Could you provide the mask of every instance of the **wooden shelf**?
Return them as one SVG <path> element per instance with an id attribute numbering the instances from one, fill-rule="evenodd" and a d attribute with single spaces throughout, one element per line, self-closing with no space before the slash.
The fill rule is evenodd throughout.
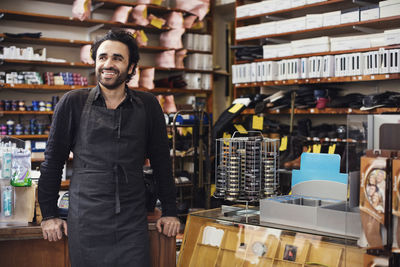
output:
<path id="1" fill-rule="evenodd" d="M 93 0 L 94 4 L 99 3 L 103 3 L 105 8 L 115 8 L 122 5 L 127 6 L 135 6 L 139 5 L 138 3 L 120 0 L 98 0 L 100 1 Z M 188 13 L 187 11 L 175 8 L 164 7 L 162 6 L 151 4 L 146 4 L 148 12 L 150 13 L 159 14 L 163 14 L 167 13 L 171 11 L 175 11 L 179 12 Z"/>
<path id="2" fill-rule="evenodd" d="M 355 53 L 373 51 L 377 51 L 381 49 L 399 49 L 400 45 L 390 45 L 392 46 L 388 46 L 376 47 L 359 49 L 345 50 L 336 51 L 324 52 L 317 53 L 303 54 L 294 55 L 292 56 L 280 57 L 261 59 L 256 59 L 252 61 L 237 61 L 236 64 L 242 64 L 256 62 L 271 61 L 275 61 L 287 59 L 301 58 L 308 57 L 316 56 L 335 55 L 351 53 Z"/>
<path id="3" fill-rule="evenodd" d="M 0 84 L 0 88 L 5 89 L 9 89 L 26 90 L 24 89 L 33 90 L 51 90 L 55 91 L 60 90 L 60 91 L 67 90 L 73 90 L 78 89 L 95 87 L 95 85 L 82 86 L 74 85 L 71 86 L 67 85 L 49 85 L 43 84 L 39 85 L 23 84 Z"/>
<path id="4" fill-rule="evenodd" d="M 353 76 L 339 77 L 317 78 L 300 79 L 290 80 L 281 80 L 261 82 L 249 83 L 236 84 L 234 88 L 246 88 L 263 86 L 286 85 L 309 84 L 335 83 L 361 82 L 366 81 L 390 80 L 396 79 L 400 79 L 400 73 L 396 73 L 392 74 L 379 74 L 367 75 Z"/>
<path id="5" fill-rule="evenodd" d="M 366 111 L 358 110 L 360 109 L 344 108 L 327 108 L 321 109 L 313 108 L 301 109 L 295 108 L 294 114 L 319 115 L 317 114 L 334 115 L 340 115 L 363 114 L 371 114 L 394 113 L 400 113 L 400 109 L 393 107 L 394 108 L 388 107 L 386 108 L 382 107 Z M 290 108 L 284 108 L 286 109 L 271 110 L 267 110 L 264 114 L 290 114 Z M 241 113 L 247 115 L 255 115 L 254 109 L 246 109 Z"/>
<path id="6" fill-rule="evenodd" d="M 172 88 L 157 88 L 157 87 L 153 89 L 139 88 L 133 88 L 132 90 L 144 91 L 146 92 L 164 94 L 178 94 L 176 93 L 183 94 L 211 94 L 212 92 L 212 90 L 192 89 Z"/>
<path id="7" fill-rule="evenodd" d="M 77 68 L 94 68 L 94 66 L 95 65 L 78 62 L 59 62 L 37 61 L 23 60 L 13 59 L 4 59 L 4 63 L 12 65 L 20 65 L 24 64 L 25 65 L 46 66 L 68 67 Z M 201 70 L 182 68 L 172 68 L 154 67 L 156 70 L 161 71 L 175 71 L 173 72 L 179 71 L 193 73 L 206 73 L 213 74 L 213 70 Z M 153 66 L 139 66 L 140 70 L 141 69 L 153 68 Z"/>
<path id="8" fill-rule="evenodd" d="M 241 39 L 236 39 L 236 42 L 242 42 L 246 41 L 263 39 L 268 38 L 282 37 L 288 40 L 296 40 L 310 38 L 315 37 L 336 35 L 341 34 L 359 32 L 353 26 L 359 26 L 368 27 L 381 30 L 393 28 L 400 27 L 400 16 L 393 16 L 389 17 L 371 20 L 365 21 L 335 25 L 324 27 L 317 28 L 307 29 L 301 31 L 287 32 L 283 33 L 266 35 Z"/>
<path id="9" fill-rule="evenodd" d="M 142 29 L 147 30 L 153 32 L 161 32 L 169 30 L 167 27 L 160 29 L 150 25 L 146 26 L 142 26 L 132 23 L 126 23 L 112 22 L 107 20 L 89 19 L 84 21 L 80 21 L 79 19 L 71 17 L 50 15 L 46 14 L 42 14 L 26 12 L 13 11 L 4 9 L 0 9 L 0 11 L 3 15 L 3 20 L 12 20 L 32 22 L 52 24 L 61 25 L 76 26 L 81 27 L 90 27 L 102 24 L 104 29 L 119 28 L 125 28 Z"/>
<path id="10" fill-rule="evenodd" d="M 48 137 L 48 135 L 10 135 L 11 137 L 19 139 L 47 139 Z"/>
<path id="11" fill-rule="evenodd" d="M 338 6 L 340 3 L 340 10 L 343 10 L 354 7 L 358 7 L 360 6 L 352 1 L 344 0 L 330 0 L 328 1 L 322 2 L 305 5 L 292 8 L 279 10 L 256 15 L 243 17 L 239 18 L 236 18 L 237 21 L 241 21 L 250 20 L 255 18 L 259 18 L 271 15 L 281 15 L 287 18 L 298 17 L 303 16 L 307 14 L 322 13 L 339 10 Z M 379 1 L 367 1 L 371 3 L 376 2 Z"/>
<path id="12" fill-rule="evenodd" d="M 156 70 L 161 71 L 179 71 L 191 73 L 204 73 L 213 74 L 213 71 L 211 70 L 199 70 L 195 69 L 181 68 L 168 68 L 158 67 L 154 67 Z M 139 67 L 144 69 L 147 68 L 152 68 L 152 66 L 141 66 Z"/>
<path id="13" fill-rule="evenodd" d="M 41 85 L 19 84 L 0 84 L 0 88 L 5 89 L 29 90 L 72 90 L 95 87 L 97 85 L 79 86 L 57 85 Z M 171 94 L 178 94 L 176 93 L 185 94 L 210 94 L 213 92 L 210 90 L 195 89 L 173 88 L 159 88 L 157 87 L 153 89 L 139 88 L 134 88 L 131 90 L 136 90 L 148 92 L 152 93 Z M 40 114 L 44 114 L 41 111 Z"/>
<path id="14" fill-rule="evenodd" d="M 75 40 L 69 39 L 49 38 L 45 37 L 35 38 L 25 37 L 17 38 L 9 37 L 2 33 L 0 33 L 0 37 L 2 42 L 22 43 L 27 44 L 41 44 L 46 45 L 65 46 L 80 47 L 84 45 L 90 44 L 93 43 L 89 41 Z"/>
<path id="15" fill-rule="evenodd" d="M 49 66 L 64 67 L 83 68 L 94 68 L 94 65 L 78 62 L 59 62 L 39 61 L 21 60 L 15 59 L 4 59 L 4 63 L 12 65 L 25 65 L 44 66 Z"/>
<path id="16" fill-rule="evenodd" d="M 48 45 L 61 46 L 80 47 L 84 45 L 89 45 L 93 43 L 92 41 L 74 40 L 70 39 L 48 38 L 45 37 L 35 38 L 24 37 L 18 38 L 9 37 L 4 34 L 0 33 L 0 42 L 24 43 L 27 44 L 37 44 Z M 144 52 L 153 52 L 153 53 L 166 51 L 171 50 L 175 50 L 170 48 L 159 46 L 139 46 L 139 51 Z M 188 50 L 188 53 L 212 53 L 208 52 L 193 50 Z"/>
<path id="17" fill-rule="evenodd" d="M 0 111 L 0 115 L 51 115 L 55 112 L 51 111 Z"/>

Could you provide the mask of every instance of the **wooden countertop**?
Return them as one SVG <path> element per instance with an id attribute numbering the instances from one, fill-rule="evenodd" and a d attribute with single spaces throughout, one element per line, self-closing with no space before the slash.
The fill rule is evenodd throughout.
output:
<path id="1" fill-rule="evenodd" d="M 0 222 L 0 241 L 11 240 L 35 239 L 42 239 L 42 232 L 41 227 L 35 223 L 19 223 L 9 222 L 11 223 Z M 147 219 L 148 217 L 148 230 L 156 230 L 156 223 L 157 219 L 161 217 L 161 211 L 157 209 L 153 212 L 148 214 Z"/>

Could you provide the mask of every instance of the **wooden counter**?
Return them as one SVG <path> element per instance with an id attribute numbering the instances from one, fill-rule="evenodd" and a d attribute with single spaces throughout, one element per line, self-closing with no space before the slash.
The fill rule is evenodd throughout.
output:
<path id="1" fill-rule="evenodd" d="M 0 223 L 0 266 L 3 267 L 64 267 L 70 266 L 68 254 L 68 239 L 64 236 L 62 240 L 55 242 L 50 242 L 43 239 L 42 232 L 40 226 L 33 224 L 14 224 Z M 169 238 L 162 234 L 159 234 L 156 229 L 155 222 L 160 216 L 160 210 L 148 215 L 148 228 L 150 241 L 151 267 L 170 267 L 175 266 L 176 258 L 176 247 L 175 238 Z"/>

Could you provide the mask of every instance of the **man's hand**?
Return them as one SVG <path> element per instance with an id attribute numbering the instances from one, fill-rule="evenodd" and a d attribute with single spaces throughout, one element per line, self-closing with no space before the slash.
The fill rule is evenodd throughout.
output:
<path id="1" fill-rule="evenodd" d="M 165 235 L 169 237 L 175 236 L 178 234 L 180 226 L 180 222 L 178 218 L 174 217 L 161 217 L 161 218 L 157 220 L 156 226 L 160 234 L 161 232 Z"/>
<path id="2" fill-rule="evenodd" d="M 48 239 L 50 241 L 57 241 L 62 239 L 62 235 L 63 229 L 66 236 L 67 234 L 67 225 L 66 221 L 58 218 L 53 218 L 41 222 L 41 226 L 43 234 L 44 239 Z"/>

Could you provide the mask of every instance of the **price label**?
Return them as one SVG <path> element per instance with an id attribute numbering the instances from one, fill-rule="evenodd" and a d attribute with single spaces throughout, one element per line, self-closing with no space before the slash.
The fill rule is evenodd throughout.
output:
<path id="1" fill-rule="evenodd" d="M 253 117 L 253 121 L 252 126 L 253 124 L 253 129 L 258 130 L 262 130 L 263 128 L 263 121 L 264 117 L 255 115 Z"/>
<path id="2" fill-rule="evenodd" d="M 287 148 L 288 136 L 283 136 L 285 137 L 282 137 L 280 146 L 279 150 L 281 151 L 285 151 Z"/>
<path id="3" fill-rule="evenodd" d="M 246 134 L 247 134 L 247 130 L 245 129 L 243 125 L 239 124 L 234 124 L 234 127 L 237 128 L 235 129 L 241 133 Z"/>
<path id="4" fill-rule="evenodd" d="M 231 113 L 235 113 L 239 111 L 244 105 L 245 104 L 235 104 L 235 105 L 231 107 L 231 108 L 227 111 Z"/>

